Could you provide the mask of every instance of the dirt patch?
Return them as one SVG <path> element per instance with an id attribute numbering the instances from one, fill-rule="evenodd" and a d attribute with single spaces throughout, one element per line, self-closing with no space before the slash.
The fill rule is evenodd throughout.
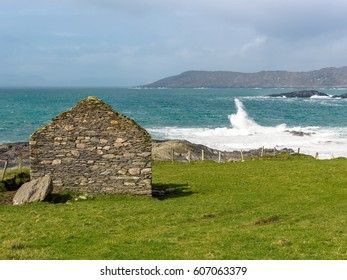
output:
<path id="1" fill-rule="evenodd" d="M 264 218 L 260 219 L 255 222 L 255 225 L 264 225 L 268 224 L 279 223 L 280 221 L 279 216 L 275 215 L 271 216 L 267 218 Z"/>

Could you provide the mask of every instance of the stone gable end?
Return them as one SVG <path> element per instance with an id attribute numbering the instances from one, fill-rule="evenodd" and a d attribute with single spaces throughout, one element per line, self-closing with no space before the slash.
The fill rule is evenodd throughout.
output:
<path id="1" fill-rule="evenodd" d="M 94 97 L 89 97 L 78 103 L 72 108 L 56 117 L 48 124 L 31 135 L 30 142 L 30 157 L 31 179 L 36 179 L 47 174 L 52 177 L 54 192 L 60 192 L 66 190 L 91 193 L 151 195 L 151 180 L 152 176 L 151 163 L 151 137 L 148 132 L 132 120 L 114 111 L 111 106 Z"/>

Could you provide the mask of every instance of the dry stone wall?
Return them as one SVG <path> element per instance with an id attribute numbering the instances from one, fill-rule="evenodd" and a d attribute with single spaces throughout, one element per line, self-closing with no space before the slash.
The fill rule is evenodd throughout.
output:
<path id="1" fill-rule="evenodd" d="M 90 193 L 126 194 L 147 195 L 151 194 L 151 180 L 152 176 L 151 163 L 151 138 L 147 131 L 141 127 L 134 121 L 114 111 L 110 106 L 94 97 L 83 100 L 70 110 L 54 118 L 52 122 L 37 131 L 31 136 L 29 144 L 30 152 L 31 178 L 35 179 L 45 175 L 51 175 L 55 192 L 69 190 Z"/>

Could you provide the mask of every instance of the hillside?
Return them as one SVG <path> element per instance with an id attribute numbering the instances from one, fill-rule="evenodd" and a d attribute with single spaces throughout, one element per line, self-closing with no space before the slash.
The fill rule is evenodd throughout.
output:
<path id="1" fill-rule="evenodd" d="M 346 67 L 336 68 L 325 68 L 318 70 L 306 72 L 271 71 L 263 71 L 255 73 L 247 73 L 224 71 L 188 71 L 176 76 L 168 77 L 144 86 L 144 87 L 155 88 L 163 87 L 168 88 L 197 88 L 201 87 L 212 88 L 243 88 L 252 87 L 270 88 L 275 87 L 298 88 L 314 88 L 337 87 L 347 87 L 347 65 Z"/>

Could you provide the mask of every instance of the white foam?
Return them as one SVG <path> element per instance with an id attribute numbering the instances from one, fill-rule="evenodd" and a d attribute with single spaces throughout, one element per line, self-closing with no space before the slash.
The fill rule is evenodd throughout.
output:
<path id="1" fill-rule="evenodd" d="M 154 138 L 161 139 L 184 139 L 194 143 L 201 144 L 214 148 L 227 151 L 256 149 L 261 147 L 282 149 L 283 148 L 290 148 L 296 151 L 300 147 L 300 152 L 314 156 L 318 151 L 320 159 L 326 159 L 336 157 L 347 157 L 347 127 L 334 128 L 312 127 L 288 127 L 284 124 L 272 127 L 261 126 L 249 117 L 241 101 L 235 98 L 235 103 L 237 110 L 236 114 L 228 115 L 232 127 L 210 128 L 196 127 L 190 128 L 172 127 L 150 128 L 148 129 Z M 298 136 L 289 132 L 303 132 L 304 136 Z"/>
<path id="2" fill-rule="evenodd" d="M 314 95 L 309 98 L 314 99 L 328 99 L 333 97 L 330 96 L 324 96 L 318 95 Z"/>

